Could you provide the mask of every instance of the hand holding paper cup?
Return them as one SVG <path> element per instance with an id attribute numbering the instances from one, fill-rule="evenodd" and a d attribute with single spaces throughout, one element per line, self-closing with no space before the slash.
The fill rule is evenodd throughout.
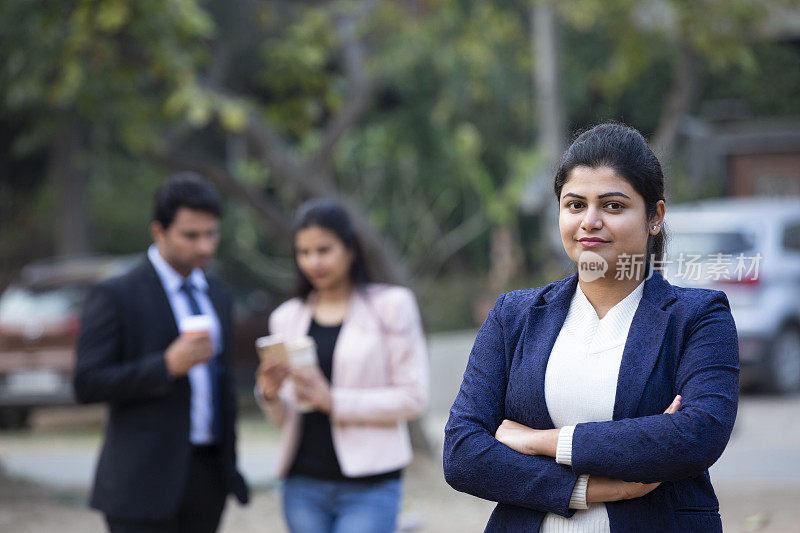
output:
<path id="1" fill-rule="evenodd" d="M 261 393 L 267 401 L 274 401 L 277 397 L 278 390 L 289 373 L 289 355 L 282 337 L 278 335 L 270 335 L 256 339 L 255 346 L 261 362 L 256 372 L 256 381 Z"/>
<path id="2" fill-rule="evenodd" d="M 289 356 L 287 348 L 282 336 L 276 335 L 269 335 L 256 339 L 255 344 L 259 358 L 262 363 L 266 363 L 272 366 L 279 364 L 289 364 Z"/>
<path id="3" fill-rule="evenodd" d="M 180 337 L 171 343 L 165 352 L 165 360 L 168 372 L 174 376 L 185 376 L 194 365 L 206 362 L 212 358 L 213 352 L 210 335 L 214 319 L 206 315 L 194 315 L 181 319 L 179 325 Z"/>
<path id="4" fill-rule="evenodd" d="M 257 381 L 264 397 L 269 400 L 273 400 L 277 395 L 277 391 L 283 381 L 288 374 L 288 368 L 303 372 L 316 367 L 317 363 L 316 345 L 313 338 L 307 336 L 293 341 L 285 341 L 280 335 L 271 335 L 257 338 L 255 345 L 261 361 L 258 371 Z M 306 402 L 298 401 L 297 405 L 298 411 L 305 412 L 313 411 L 313 406 Z M 302 379 L 296 376 L 292 378 L 298 386 L 302 386 Z"/>

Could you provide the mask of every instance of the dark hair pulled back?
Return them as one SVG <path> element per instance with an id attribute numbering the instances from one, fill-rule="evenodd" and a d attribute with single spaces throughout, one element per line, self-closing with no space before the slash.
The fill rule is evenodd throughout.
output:
<path id="1" fill-rule="evenodd" d="M 658 201 L 665 199 L 664 190 L 664 174 L 660 163 L 639 131 L 627 125 L 615 123 L 605 123 L 596 126 L 580 134 L 564 153 L 555 174 L 554 183 L 554 190 L 557 200 L 560 200 L 562 189 L 574 168 L 580 166 L 593 168 L 608 167 L 628 182 L 645 201 L 646 221 L 649 227 L 649 222 L 656 213 Z M 663 226 L 658 234 L 649 236 L 648 240 L 647 259 L 655 261 L 657 266 L 663 262 L 667 235 Z"/>

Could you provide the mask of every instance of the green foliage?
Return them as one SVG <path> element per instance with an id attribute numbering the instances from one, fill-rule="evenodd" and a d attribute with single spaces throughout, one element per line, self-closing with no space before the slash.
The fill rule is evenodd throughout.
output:
<path id="1" fill-rule="evenodd" d="M 266 120 L 300 159 L 319 147 L 326 126 L 351 97 L 337 23 L 342 15 L 361 4 L 347 1 L 324 2 L 191 0 L 6 0 L 0 4 L 0 101 L 3 122 L 19 123 L 11 157 L 45 157 L 52 141 L 76 123 L 87 136 L 81 159 L 89 174 L 95 244 L 104 251 L 134 251 L 145 244 L 150 195 L 165 171 L 149 158 L 179 132 L 190 147 L 291 209 L 300 201 L 293 183 L 282 183 L 261 159 L 228 156 L 229 145 L 244 129 L 250 109 Z M 537 111 L 533 105 L 530 3 L 513 0 L 428 0 L 421 2 L 384 1 L 355 28 L 365 47 L 367 74 L 375 80 L 375 96 L 364 118 L 339 141 L 330 163 L 336 186 L 364 206 L 373 225 L 392 237 L 420 276 L 427 275 L 428 260 L 446 235 L 478 220 L 480 228 L 447 266 L 481 273 L 489 267 L 489 227 L 513 223 L 530 177 L 544 172 L 536 141 Z M 800 115 L 798 52 L 784 43 L 754 43 L 751 39 L 763 21 L 767 3 L 747 0 L 566 0 L 555 3 L 561 20 L 561 82 L 570 131 L 607 119 L 621 119 L 651 134 L 657 127 L 680 45 L 690 45 L 699 56 L 700 99 L 742 99 L 756 116 Z M 252 256 L 286 252 L 286 243 L 269 243 L 254 226 L 254 218 L 231 210 L 224 254 L 263 276 L 275 265 Z M 30 217 L 46 217 L 41 201 L 29 207 Z M 796 0 L 781 0 L 781 4 L 796 6 Z"/>
<path id="2" fill-rule="evenodd" d="M 731 91 L 729 83 L 734 80 L 757 80 L 762 76 L 762 58 L 758 57 L 756 39 L 768 16 L 768 8 L 775 10 L 780 7 L 796 10 L 800 5 L 796 0 L 782 0 L 770 3 L 745 0 L 668 0 L 660 2 L 635 0 L 566 0 L 557 4 L 565 26 L 565 41 L 563 61 L 569 113 L 574 127 L 581 127 L 611 118 L 623 120 L 646 132 L 652 132 L 656 129 L 663 102 L 671 83 L 672 65 L 676 60 L 678 47 L 682 44 L 690 46 L 700 58 L 700 79 L 711 77 L 714 81 L 704 84 L 700 99 Z M 752 91 L 745 98 L 758 98 L 764 92 Z M 792 62 L 791 58 L 784 56 L 786 67 Z M 792 74 L 788 74 L 782 79 L 792 79 Z"/>
<path id="3" fill-rule="evenodd" d="M 345 189 L 353 191 L 371 209 L 375 223 L 399 241 L 413 264 L 421 264 L 442 236 L 476 213 L 486 219 L 487 224 L 504 222 L 514 216 L 521 196 L 517 193 L 530 177 L 515 173 L 514 160 L 517 153 L 529 151 L 534 127 L 530 86 L 530 62 L 525 11 L 506 3 L 440 1 L 431 3 L 431 10 L 424 18 L 408 14 L 399 3 L 386 2 L 375 16 L 373 32 L 386 37 L 379 44 L 371 65 L 382 87 L 378 106 L 369 116 L 364 127 L 352 134 L 337 154 L 337 167 Z M 484 236 L 469 249 L 471 263 L 482 269 L 488 267 L 488 241 Z"/>
<path id="4" fill-rule="evenodd" d="M 782 44 L 765 42 L 753 46 L 750 52 L 754 60 L 754 68 L 744 68 L 734 65 L 711 72 L 704 83 L 703 92 L 709 100 L 737 99 L 745 103 L 754 117 L 800 117 L 800 100 L 797 96 L 800 91 L 800 49 Z"/>
<path id="5" fill-rule="evenodd" d="M 315 127 L 319 127 L 326 115 L 340 111 L 343 101 L 341 72 L 337 72 L 332 68 L 337 42 L 331 10 L 323 4 L 309 7 L 290 14 L 288 20 L 276 17 L 271 18 L 265 37 L 255 48 L 262 61 L 255 78 L 259 89 L 265 92 L 264 110 L 274 124 L 279 124 L 293 139 L 301 139 L 307 135 L 313 135 Z"/>
<path id="6" fill-rule="evenodd" d="M 123 153 L 105 153 L 99 159 L 98 166 L 92 176 L 89 192 L 89 202 L 92 207 L 93 239 L 96 249 L 109 253 L 125 254 L 144 250 L 151 243 L 148 228 L 152 215 L 152 198 L 154 192 L 163 180 L 161 173 L 157 167 L 145 159 L 130 157 Z M 107 224 L 112 219 L 114 224 Z"/>
<path id="7" fill-rule="evenodd" d="M 64 115 L 71 120 L 110 128 L 108 133 L 134 151 L 141 151 L 159 142 L 159 126 L 163 125 L 162 110 L 164 97 L 195 77 L 196 70 L 202 63 L 203 51 L 198 39 L 209 35 L 213 28 L 212 22 L 192 0 L 155 1 L 151 0 L 74 0 L 55 4 L 44 1 L 12 0 L 4 3 L 0 13 L 3 57 L 9 58 L 0 74 L 3 87 L 3 103 L 8 111 L 30 117 L 29 133 L 18 140 L 17 151 L 23 154 L 47 144 L 52 136 L 60 134 Z"/>

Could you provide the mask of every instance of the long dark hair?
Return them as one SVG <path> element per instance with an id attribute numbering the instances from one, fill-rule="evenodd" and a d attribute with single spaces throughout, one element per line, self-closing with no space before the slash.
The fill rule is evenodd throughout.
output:
<path id="1" fill-rule="evenodd" d="M 304 299 L 310 294 L 314 287 L 298 266 L 294 246 L 297 233 L 301 230 L 313 227 L 317 227 L 334 233 L 353 254 L 354 259 L 349 272 L 351 281 L 358 286 L 362 286 L 372 281 L 360 241 L 347 210 L 337 201 L 330 199 L 313 199 L 302 204 L 298 209 L 292 229 L 292 240 L 297 278 L 297 295 Z"/>
<path id="2" fill-rule="evenodd" d="M 605 123 L 596 126 L 580 134 L 563 155 L 556 172 L 554 182 L 554 193 L 559 201 L 562 189 L 573 169 L 579 166 L 586 166 L 591 168 L 610 167 L 630 184 L 644 199 L 648 226 L 651 218 L 655 215 L 658 201 L 664 199 L 664 174 L 660 163 L 639 131 L 627 125 L 615 123 Z M 657 235 L 648 236 L 647 261 L 655 260 L 657 267 L 663 261 L 667 236 L 663 225 Z"/>

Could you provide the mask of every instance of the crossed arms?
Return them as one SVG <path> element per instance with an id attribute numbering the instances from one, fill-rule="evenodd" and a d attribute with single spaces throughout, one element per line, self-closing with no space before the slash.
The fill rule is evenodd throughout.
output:
<path id="1" fill-rule="evenodd" d="M 538 446 L 521 453 L 497 439 L 496 435 L 505 418 L 505 393 L 508 383 L 504 332 L 498 316 L 503 300 L 502 296 L 480 329 L 445 431 L 444 466 L 446 480 L 456 489 L 490 500 L 571 517 L 570 500 L 580 475 L 616 481 L 648 484 L 680 479 L 701 473 L 717 460 L 728 441 L 735 417 L 738 392 L 738 352 L 735 327 L 724 297 L 718 293 L 711 295 L 691 322 L 675 376 L 675 389 L 684 397 L 680 410 L 624 420 L 578 424 L 572 436 L 571 465 L 559 464 L 554 458 L 553 444 L 558 438 L 556 433 L 537 432 Z M 618 485 L 614 490 L 600 491 L 597 502 L 639 497 L 633 485 L 622 491 Z M 589 489 L 587 499 L 594 495 Z"/>

